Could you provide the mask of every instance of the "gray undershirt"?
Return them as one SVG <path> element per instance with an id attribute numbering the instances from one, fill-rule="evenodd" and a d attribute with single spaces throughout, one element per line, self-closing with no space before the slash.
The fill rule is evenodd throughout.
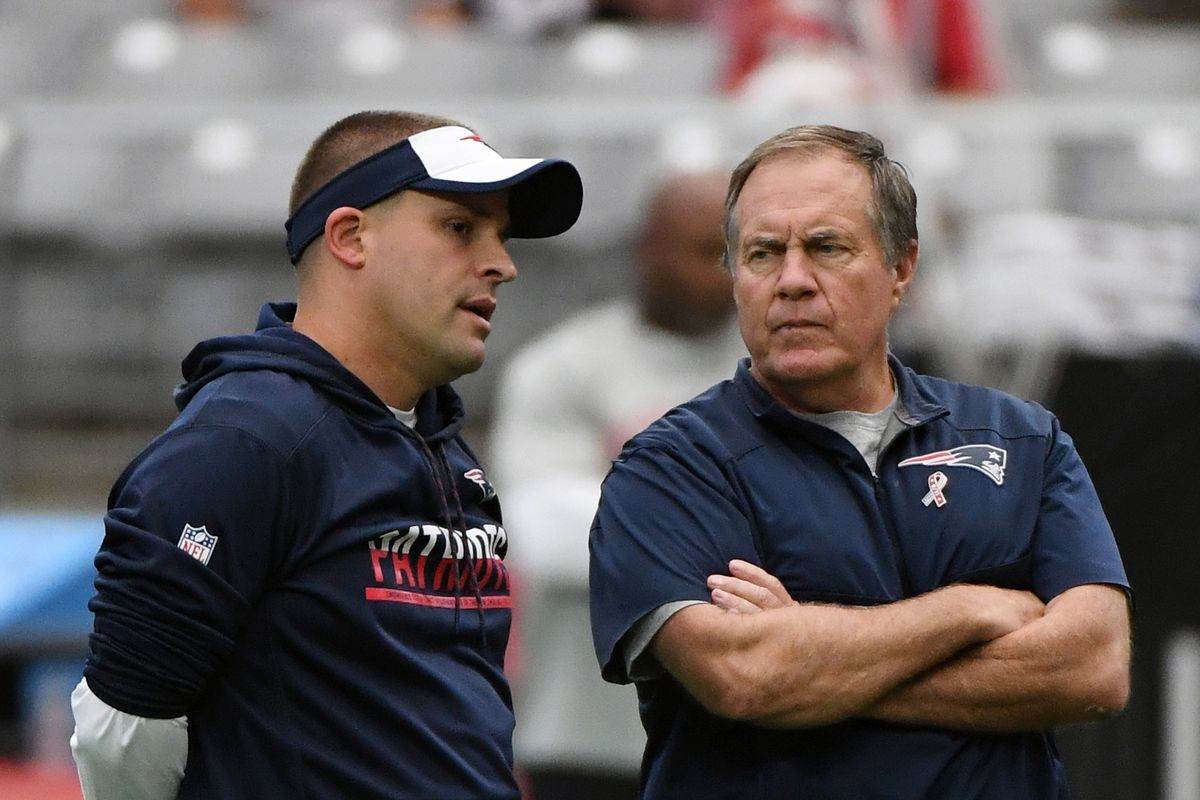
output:
<path id="1" fill-rule="evenodd" d="M 895 393 L 890 403 L 878 412 L 838 411 L 823 413 L 813 413 L 791 412 L 799 418 L 823 426 L 839 434 L 849 441 L 862 456 L 874 476 L 876 472 L 879 454 L 906 426 L 899 413 L 899 394 Z"/>
<path id="2" fill-rule="evenodd" d="M 879 455 L 908 425 L 903 419 L 904 409 L 896 391 L 891 402 L 878 412 L 839 411 L 824 413 L 810 413 L 792 412 L 799 418 L 825 427 L 841 435 L 857 449 L 874 476 L 876 471 Z M 665 603 L 642 617 L 628 633 L 623 648 L 626 671 L 632 681 L 660 678 L 664 671 L 647 649 L 653 638 L 669 618 L 682 609 L 704 601 L 682 600 Z"/>

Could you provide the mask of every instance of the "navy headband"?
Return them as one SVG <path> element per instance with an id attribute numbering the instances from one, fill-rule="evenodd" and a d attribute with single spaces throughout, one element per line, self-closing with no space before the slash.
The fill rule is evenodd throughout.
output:
<path id="1" fill-rule="evenodd" d="M 565 232 L 577 220 L 582 204 L 582 185 L 577 170 L 568 162 L 552 159 L 504 159 L 467 128 L 444 127 L 418 133 L 345 169 L 304 201 L 286 223 L 288 255 L 295 265 L 306 247 L 324 233 L 326 219 L 335 209 L 346 206 L 363 209 L 407 188 L 463 193 L 477 193 L 509 188 L 510 235 L 516 238 L 541 238 Z"/>

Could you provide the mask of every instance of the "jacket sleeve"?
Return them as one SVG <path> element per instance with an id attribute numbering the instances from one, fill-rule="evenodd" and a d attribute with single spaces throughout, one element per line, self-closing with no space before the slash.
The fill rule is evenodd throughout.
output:
<path id="1" fill-rule="evenodd" d="M 1091 479 L 1070 437 L 1054 418 L 1052 422 L 1050 442 L 1044 466 L 1043 488 L 1038 517 L 1033 537 L 1033 590 L 1045 603 L 1069 588 L 1087 583 L 1105 583 L 1130 588 L 1114 536 Z"/>
<path id="2" fill-rule="evenodd" d="M 232 427 L 203 425 L 170 432 L 157 440 L 132 464 L 114 488 L 105 520 L 105 536 L 97 559 L 96 594 L 88 605 L 95 618 L 85 676 L 94 695 L 117 710 L 143 717 L 170 718 L 184 716 L 231 654 L 248 613 L 265 586 L 278 553 L 277 542 L 286 535 L 288 495 L 282 458 L 273 448 L 248 433 Z"/>
<path id="3" fill-rule="evenodd" d="M 673 601 L 711 601 L 706 579 L 713 573 L 727 573 L 729 561 L 736 558 L 760 564 L 749 520 L 738 506 L 715 464 L 691 463 L 671 449 L 640 448 L 618 459 L 603 485 L 601 501 L 590 535 L 590 587 L 593 640 L 604 679 L 616 683 L 629 683 L 624 650 L 637 623 L 651 612 Z"/>

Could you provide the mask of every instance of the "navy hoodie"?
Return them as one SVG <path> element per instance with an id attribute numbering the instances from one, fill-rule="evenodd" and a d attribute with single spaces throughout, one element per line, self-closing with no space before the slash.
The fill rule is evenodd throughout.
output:
<path id="1" fill-rule="evenodd" d="M 276 304 L 263 307 L 256 332 L 199 343 L 183 363 L 185 382 L 175 393 L 180 415 L 122 474 L 110 494 L 92 609 L 96 618 L 85 675 L 94 694 L 118 710 L 149 717 L 189 716 L 189 754 L 178 798 L 516 798 L 511 749 L 513 715 L 502 663 L 511 620 L 508 576 L 502 561 L 507 543 L 495 495 L 474 455 L 459 436 L 462 403 L 447 385 L 421 397 L 415 431 L 398 422 L 382 401 L 330 354 L 288 325 L 295 305 Z"/>

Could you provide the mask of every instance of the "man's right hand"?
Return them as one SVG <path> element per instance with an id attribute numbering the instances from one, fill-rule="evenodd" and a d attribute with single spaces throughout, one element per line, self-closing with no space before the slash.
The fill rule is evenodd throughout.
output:
<path id="1" fill-rule="evenodd" d="M 986 642 L 1006 635 L 1043 616 L 1046 605 L 1031 592 L 974 584 L 954 584 L 939 591 L 955 594 L 975 612 L 982 628 L 980 638 Z M 730 576 L 714 575 L 708 578 L 713 603 L 724 610 L 744 614 L 785 607 L 794 603 L 778 579 L 761 568 L 747 562 L 736 560 L 730 563 Z"/>
<path id="2" fill-rule="evenodd" d="M 776 577 L 743 561 L 730 564 L 731 575 L 709 576 L 713 605 L 699 604 L 682 609 L 665 622 L 650 644 L 655 657 L 698 701 L 716 715 L 770 727 L 808 727 L 824 725 L 861 714 L 897 686 L 968 649 L 1002 638 L 1043 616 L 1044 605 L 1030 592 L 979 585 L 956 584 L 900 601 L 867 607 L 796 603 Z"/>

